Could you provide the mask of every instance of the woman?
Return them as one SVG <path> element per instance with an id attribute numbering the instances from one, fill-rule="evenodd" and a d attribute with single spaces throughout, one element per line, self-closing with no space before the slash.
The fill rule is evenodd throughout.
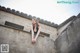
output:
<path id="1" fill-rule="evenodd" d="M 40 31 L 40 25 L 38 20 L 36 19 L 32 19 L 32 28 L 31 26 L 32 32 L 32 43 L 35 43 L 39 35 Z"/>

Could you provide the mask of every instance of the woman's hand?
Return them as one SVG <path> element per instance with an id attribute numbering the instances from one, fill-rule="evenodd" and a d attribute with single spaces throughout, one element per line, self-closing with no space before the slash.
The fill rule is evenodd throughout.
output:
<path id="1" fill-rule="evenodd" d="M 36 41 L 37 40 L 33 38 L 32 41 L 32 43 L 35 43 Z"/>

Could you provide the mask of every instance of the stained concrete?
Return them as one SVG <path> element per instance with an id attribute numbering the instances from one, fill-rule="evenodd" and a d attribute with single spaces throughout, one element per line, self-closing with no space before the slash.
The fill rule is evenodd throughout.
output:
<path id="1" fill-rule="evenodd" d="M 31 35 L 32 34 L 21 31 L 17 30 L 4 27 L 0 26 L 0 44 L 9 44 L 9 53 L 56 53 L 55 46 L 54 45 L 54 41 L 49 38 L 50 37 L 44 36 L 46 37 L 39 36 L 37 42 L 34 44 L 31 43 Z"/>
<path id="2" fill-rule="evenodd" d="M 56 40 L 55 42 L 57 53 L 80 53 L 80 15 L 78 15 L 74 21 L 73 19 L 73 22 L 64 30 Z"/>

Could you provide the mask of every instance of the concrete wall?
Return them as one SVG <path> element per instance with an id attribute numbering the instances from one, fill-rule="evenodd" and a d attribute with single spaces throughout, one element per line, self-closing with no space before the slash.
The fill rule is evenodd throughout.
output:
<path id="1" fill-rule="evenodd" d="M 75 16 L 69 20 L 67 21 L 69 22 L 64 22 L 62 26 L 61 25 L 59 29 L 58 29 L 54 27 L 52 27 L 48 25 L 40 23 L 42 30 L 41 28 L 41 32 L 46 33 L 47 34 L 42 34 L 40 34 L 44 36 L 39 36 L 37 41 L 36 44 L 32 44 L 31 41 L 31 35 L 30 31 L 31 25 L 31 20 L 27 19 L 28 18 L 24 18 L 20 16 L 19 16 L 9 13 L 2 11 L 0 11 L 0 44 L 9 44 L 10 48 L 10 49 L 9 53 L 80 53 L 79 48 L 80 50 L 80 38 L 79 40 L 80 36 L 80 23 L 79 25 L 80 21 L 80 13 L 76 18 L 77 19 L 73 19 L 76 17 Z M 6 21 L 16 24 L 23 26 L 24 26 L 24 29 L 22 30 L 12 28 L 5 25 L 5 21 Z M 50 37 L 48 37 L 45 35 L 48 34 L 50 34 Z M 66 24 L 64 26 L 64 23 L 68 23 Z M 72 19 L 74 20 L 71 20 Z"/>
<path id="2" fill-rule="evenodd" d="M 30 31 L 31 27 L 31 23 L 32 25 L 31 20 L 23 18 L 19 16 L 14 15 L 3 11 L 0 11 L 0 24 L 3 24 L 4 26 L 5 21 L 7 21 L 17 24 L 24 26 L 24 30 L 26 31 Z M 40 24 L 42 29 L 40 30 L 43 32 L 50 34 L 50 38 L 54 40 L 57 38 L 57 29 L 53 27 L 47 26 L 49 25 L 41 24 Z"/>
<path id="3" fill-rule="evenodd" d="M 0 27 L 0 44 L 9 44 L 9 53 L 55 53 L 56 52 L 54 44 L 54 41 L 49 38 L 50 37 L 44 36 L 46 37 L 39 36 L 39 37 L 36 43 L 34 44 L 31 43 L 31 34 L 26 32 L 13 29 L 1 26 Z"/>
<path id="4" fill-rule="evenodd" d="M 58 30 L 58 35 L 60 35 L 69 25 L 72 21 L 69 22 L 60 28 Z"/>
<path id="5" fill-rule="evenodd" d="M 42 24 L 40 23 L 42 30 L 41 28 L 41 32 L 46 32 L 44 33 L 50 34 L 50 37 L 46 37 L 48 36 L 41 34 L 45 37 L 39 36 L 36 43 L 37 44 L 32 44 L 31 41 L 31 35 L 30 31 L 31 25 L 31 20 L 23 18 L 19 16 L 12 14 L 2 11 L 0 11 L 0 25 L 1 23 L 0 28 L 0 44 L 9 44 L 10 48 L 9 53 L 56 53 L 55 46 L 54 47 L 54 42 L 57 36 L 57 29 L 53 27 L 47 26 L 49 25 Z M 24 26 L 24 29 L 22 30 L 20 30 L 8 27 L 9 26 L 5 26 L 5 21 L 6 21 L 16 24 L 23 26 Z"/>
<path id="6" fill-rule="evenodd" d="M 75 20 L 64 30 L 56 40 L 55 43 L 57 51 L 57 53 L 80 53 L 80 13 Z"/>

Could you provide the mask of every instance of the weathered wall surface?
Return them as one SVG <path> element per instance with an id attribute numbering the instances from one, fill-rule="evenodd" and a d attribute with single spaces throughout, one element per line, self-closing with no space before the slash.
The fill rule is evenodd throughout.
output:
<path id="1" fill-rule="evenodd" d="M 58 30 L 58 36 L 69 26 L 76 17 L 77 16 L 72 16 L 59 25 Z"/>
<path id="2" fill-rule="evenodd" d="M 72 21 L 69 22 L 58 30 L 58 35 L 60 35 L 67 27 Z"/>
<path id="3" fill-rule="evenodd" d="M 3 24 L 4 26 L 5 22 L 6 21 L 7 21 L 17 24 L 24 26 L 24 31 L 30 31 L 32 22 L 31 21 L 31 20 L 23 18 L 19 16 L 17 16 L 13 14 L 8 13 L 3 11 L 0 11 L 0 24 Z M 57 29 L 53 27 L 43 24 L 40 23 L 41 27 L 41 31 L 46 33 L 50 34 L 50 38 L 54 40 L 57 38 Z"/>
<path id="4" fill-rule="evenodd" d="M 57 53 L 80 53 L 80 13 L 75 20 L 64 30 L 56 40 L 55 43 L 57 51 Z"/>
<path id="5" fill-rule="evenodd" d="M 31 41 L 31 32 L 30 34 L 31 25 L 31 23 L 32 25 L 31 20 L 23 18 L 19 16 L 12 14 L 2 11 L 0 11 L 0 25 L 1 23 L 0 28 L 0 44 L 9 44 L 10 49 L 9 52 L 10 53 L 56 53 L 55 47 L 54 44 L 54 40 L 56 39 L 57 35 L 57 29 L 53 27 L 40 23 L 42 30 L 41 28 L 41 32 L 43 32 L 51 35 L 50 36 L 50 37 L 45 36 L 47 35 L 40 34 L 44 36 L 45 37 L 39 36 L 36 43 L 37 44 L 32 44 Z M 24 26 L 24 29 L 22 30 L 15 29 L 5 25 L 5 21 L 6 21 L 16 24 L 23 26 Z"/>
<path id="6" fill-rule="evenodd" d="M 37 42 L 34 44 L 31 43 L 31 34 L 26 32 L 13 29 L 1 26 L 0 27 L 0 44 L 9 44 L 9 50 L 10 48 L 9 53 L 55 53 L 56 52 L 54 44 L 54 41 L 52 40 L 48 37 L 44 36 L 45 37 L 39 36 Z"/>

